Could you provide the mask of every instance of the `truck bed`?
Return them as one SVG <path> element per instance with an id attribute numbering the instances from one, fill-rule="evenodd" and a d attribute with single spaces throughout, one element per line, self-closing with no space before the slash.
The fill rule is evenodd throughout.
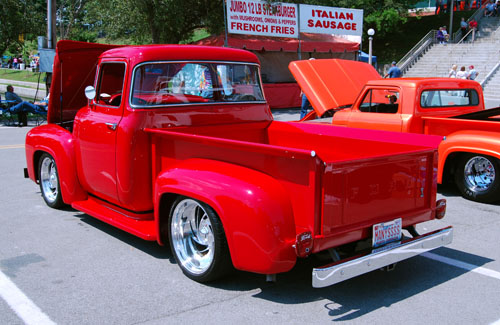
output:
<path id="1" fill-rule="evenodd" d="M 424 133 L 427 134 L 446 136 L 454 132 L 465 130 L 474 130 L 498 132 L 498 122 L 500 122 L 500 107 L 496 108 L 450 117 L 423 117 L 424 123 Z"/>
<path id="2" fill-rule="evenodd" d="M 388 132 L 354 129 L 322 125 L 273 121 L 269 122 L 182 128 L 158 129 L 146 129 L 152 134 L 154 177 L 163 170 L 174 167 L 180 161 L 195 158 L 203 158 L 235 164 L 270 175 L 284 184 L 289 190 L 297 231 L 309 229 L 315 237 L 314 252 L 371 236 L 371 225 L 402 217 L 404 226 L 432 219 L 435 206 L 435 195 L 436 181 L 434 168 L 437 162 L 437 148 L 440 138 L 411 134 L 399 134 L 396 138 L 393 133 Z"/>

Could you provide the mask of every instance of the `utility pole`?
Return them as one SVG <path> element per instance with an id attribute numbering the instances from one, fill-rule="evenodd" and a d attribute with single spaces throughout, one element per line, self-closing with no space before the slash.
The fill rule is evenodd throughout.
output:
<path id="1" fill-rule="evenodd" d="M 453 20 L 454 4 L 454 0 L 451 0 L 451 8 L 448 8 L 449 11 L 450 9 L 450 21 L 448 33 L 449 37 L 449 42 L 453 42 L 453 38 L 452 40 L 453 34 L 453 28 L 452 30 Z"/>
<path id="2" fill-rule="evenodd" d="M 53 49 L 57 48 L 56 47 L 56 0 L 47 0 L 47 30 L 48 48 Z"/>
<path id="3" fill-rule="evenodd" d="M 56 0 L 47 0 L 47 40 L 48 40 L 47 44 L 49 49 L 55 49 L 56 47 Z M 46 72 L 46 78 L 45 82 L 48 95 L 52 81 L 52 72 Z"/>
<path id="4" fill-rule="evenodd" d="M 224 47 L 228 47 L 228 33 L 227 16 L 226 18 L 227 12 L 226 5 L 227 5 L 225 0 L 223 0 L 223 4 L 224 18 L 225 34 L 224 43 Z"/>

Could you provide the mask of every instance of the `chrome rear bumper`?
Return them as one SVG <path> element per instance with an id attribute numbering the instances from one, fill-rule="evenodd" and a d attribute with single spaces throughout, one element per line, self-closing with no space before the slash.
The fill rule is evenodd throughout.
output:
<path id="1" fill-rule="evenodd" d="M 396 244 L 392 243 L 378 249 L 374 249 L 371 253 L 354 258 L 339 261 L 333 264 L 318 268 L 313 269 L 312 276 L 312 286 L 316 288 L 329 286 L 360 275 L 409 258 L 451 243 L 453 236 L 453 227 L 448 227 L 414 238 L 409 239 Z"/>

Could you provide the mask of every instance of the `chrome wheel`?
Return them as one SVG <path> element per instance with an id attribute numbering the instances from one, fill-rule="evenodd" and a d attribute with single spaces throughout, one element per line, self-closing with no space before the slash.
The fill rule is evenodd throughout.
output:
<path id="1" fill-rule="evenodd" d="M 171 215 L 170 226 L 171 244 L 178 261 L 182 268 L 193 275 L 198 275 L 203 274 L 210 269 L 214 261 L 215 246 L 214 231 L 209 215 L 204 207 L 198 201 L 187 198 L 180 201 L 175 207 Z"/>
<path id="2" fill-rule="evenodd" d="M 44 196 L 49 202 L 53 202 L 56 200 L 59 193 L 58 176 L 54 161 L 50 157 L 46 157 L 41 161 L 40 172 L 40 180 L 43 191 Z"/>
<path id="3" fill-rule="evenodd" d="M 62 196 L 60 190 L 60 186 L 59 177 L 56 164 L 54 158 L 45 152 L 40 159 L 38 167 L 39 183 L 41 192 L 44 199 L 47 205 L 53 208 L 59 208 L 63 206 Z"/>
<path id="4" fill-rule="evenodd" d="M 495 180 L 496 175 L 494 166 L 492 162 L 485 157 L 481 156 L 474 156 L 465 164 L 464 171 L 464 179 L 467 186 L 471 191 L 478 192 L 482 192 L 487 191 L 491 187 Z"/>
<path id="5" fill-rule="evenodd" d="M 455 182 L 463 197 L 472 200 L 485 203 L 492 203 L 500 200 L 500 177 L 496 177 L 500 173 L 500 161 L 496 158 L 491 156 L 466 153 L 468 154 L 462 154 L 456 162 L 455 178 Z"/>

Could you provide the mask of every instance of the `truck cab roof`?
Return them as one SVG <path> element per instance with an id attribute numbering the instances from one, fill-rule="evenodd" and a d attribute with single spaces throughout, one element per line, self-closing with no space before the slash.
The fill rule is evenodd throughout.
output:
<path id="1" fill-rule="evenodd" d="M 88 103 L 84 93 L 85 86 L 93 85 L 99 60 L 118 58 L 127 60 L 129 69 L 133 69 L 138 64 L 143 62 L 164 61 L 203 61 L 246 62 L 259 65 L 259 61 L 256 55 L 248 51 L 237 49 L 217 47 L 188 45 L 152 45 L 130 46 L 90 43 L 66 40 L 57 42 L 56 53 L 53 66 L 52 83 L 50 90 L 50 99 L 47 118 L 49 123 L 72 123 L 77 111 Z"/>
<path id="2" fill-rule="evenodd" d="M 131 63 L 135 63 L 160 60 L 173 61 L 185 61 L 189 60 L 212 61 L 219 61 L 223 58 L 228 61 L 241 62 L 259 63 L 257 57 L 252 53 L 244 50 L 228 48 L 206 46 L 186 45 L 142 45 L 138 46 L 127 46 L 115 48 L 106 51 L 101 54 L 100 58 L 124 57 L 129 59 Z"/>

